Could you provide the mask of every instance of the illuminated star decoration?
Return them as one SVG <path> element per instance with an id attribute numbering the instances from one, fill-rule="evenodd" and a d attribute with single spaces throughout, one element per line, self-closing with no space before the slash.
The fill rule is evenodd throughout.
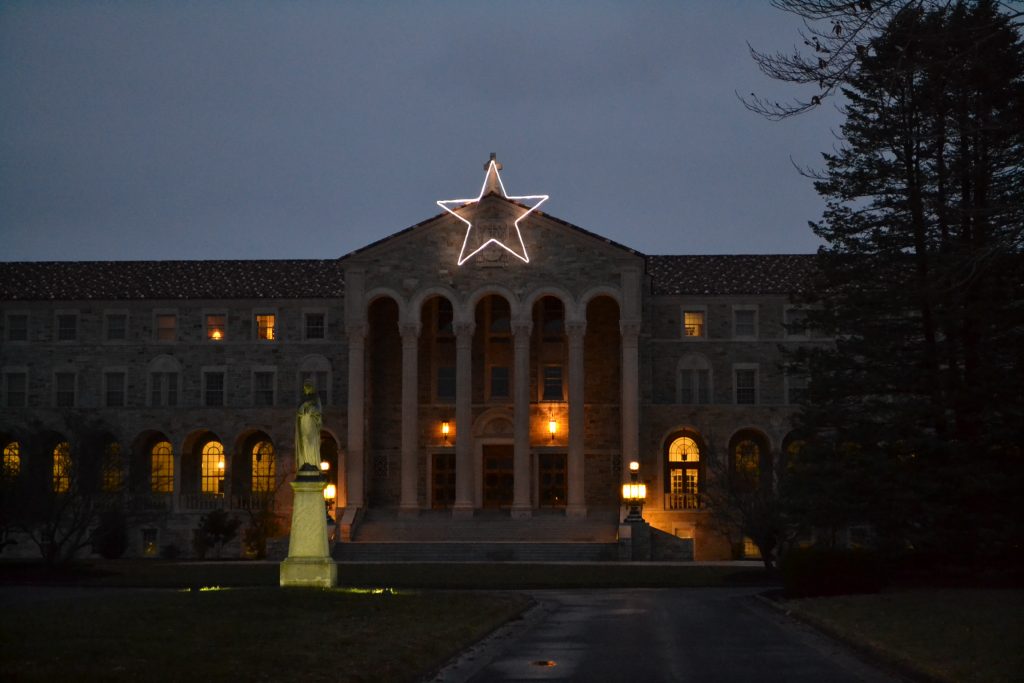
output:
<path id="1" fill-rule="evenodd" d="M 478 197 L 473 199 L 464 199 L 442 200 L 435 202 L 442 208 L 466 224 L 467 228 L 458 260 L 459 266 L 491 244 L 495 244 L 521 260 L 525 263 L 529 263 L 529 259 L 519 226 L 522 221 L 548 199 L 549 195 L 515 196 L 507 195 L 499 174 L 500 166 L 493 153 L 486 167 L 485 179 Z M 514 225 L 520 251 L 503 243 L 495 238 L 490 238 L 471 252 L 467 253 L 467 248 L 473 227 L 472 223 L 455 212 L 455 209 L 479 202 L 488 191 L 494 191 L 499 188 L 502 196 L 506 199 L 518 202 L 533 200 L 540 200 L 515 220 Z"/>

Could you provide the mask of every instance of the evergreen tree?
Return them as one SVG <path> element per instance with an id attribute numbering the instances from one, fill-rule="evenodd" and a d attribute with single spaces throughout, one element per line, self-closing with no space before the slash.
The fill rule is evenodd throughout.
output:
<path id="1" fill-rule="evenodd" d="M 821 281 L 810 301 L 809 323 L 836 336 L 835 348 L 798 354 L 793 360 L 811 375 L 809 398 L 800 418 L 805 432 L 817 435 L 793 465 L 786 492 L 794 510 L 807 520 L 816 517 L 814 500 L 829 499 L 833 524 L 870 523 L 882 539 L 925 550 L 989 554 L 1020 547 L 1020 506 L 1015 503 L 1024 463 L 1020 450 L 1024 433 L 1024 233 L 1024 49 L 1016 28 L 991 0 L 982 0 L 923 10 L 915 4 L 902 9 L 861 54 L 843 92 L 847 100 L 841 148 L 825 156 L 826 169 L 815 184 L 828 203 L 823 219 L 811 227 L 828 244 L 820 251 Z M 833 502 L 844 499 L 852 486 L 859 492 L 856 502 L 837 512 Z"/>

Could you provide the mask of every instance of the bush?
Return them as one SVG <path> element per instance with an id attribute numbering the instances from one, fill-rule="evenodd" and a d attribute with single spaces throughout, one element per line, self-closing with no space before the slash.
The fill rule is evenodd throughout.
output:
<path id="1" fill-rule="evenodd" d="M 210 548 L 214 548 L 218 559 L 224 545 L 234 539 L 241 521 L 234 517 L 229 517 L 225 510 L 219 509 L 202 516 L 198 526 L 193 531 L 193 549 L 198 558 L 203 559 Z"/>
<path id="2" fill-rule="evenodd" d="M 783 556 L 780 566 L 786 597 L 805 597 L 877 592 L 886 585 L 888 573 L 886 565 L 875 551 L 860 549 L 839 549 L 811 546 L 813 547 L 791 549 Z"/>
<path id="3" fill-rule="evenodd" d="M 116 559 L 121 557 L 127 549 L 128 540 L 126 519 L 122 509 L 113 507 L 105 510 L 101 515 L 99 524 L 93 533 L 93 550 L 106 559 Z"/>

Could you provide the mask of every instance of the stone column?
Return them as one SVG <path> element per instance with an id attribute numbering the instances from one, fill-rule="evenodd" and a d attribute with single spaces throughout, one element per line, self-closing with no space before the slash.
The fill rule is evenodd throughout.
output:
<path id="1" fill-rule="evenodd" d="M 513 326 L 514 342 L 513 396 L 514 402 L 514 495 L 511 516 L 515 518 L 531 517 L 530 443 L 530 376 L 529 355 L 532 321 L 515 322 Z"/>
<path id="2" fill-rule="evenodd" d="M 584 469 L 585 471 L 585 408 L 584 385 L 584 337 L 586 326 L 586 321 L 569 321 L 566 325 L 569 349 L 568 378 L 568 469 L 567 515 L 581 517 L 586 516 Z"/>
<path id="3" fill-rule="evenodd" d="M 401 435 L 401 488 L 400 511 L 404 513 L 416 513 L 419 509 L 417 497 L 418 471 L 418 395 L 418 343 L 421 326 L 415 323 L 405 323 L 400 325 L 402 344 L 402 382 L 401 405 L 402 414 Z"/>
<path id="4" fill-rule="evenodd" d="M 367 332 L 367 326 L 364 322 L 347 325 L 348 345 L 348 446 L 346 456 L 346 507 L 354 509 L 364 507 L 364 389 L 365 339 Z"/>
<path id="5" fill-rule="evenodd" d="M 471 359 L 473 335 L 475 326 L 473 322 L 457 322 L 454 326 L 456 337 L 456 410 L 455 414 L 456 428 L 456 496 L 453 508 L 453 516 L 472 516 L 474 505 L 474 465 L 473 458 L 474 454 L 472 430 L 472 366 Z"/>
<path id="6" fill-rule="evenodd" d="M 639 360 L 638 339 L 641 325 L 640 321 L 620 321 L 622 358 L 621 379 L 622 398 L 621 404 L 622 444 L 622 482 L 628 481 L 628 464 L 630 460 L 640 460 L 639 445 Z"/>

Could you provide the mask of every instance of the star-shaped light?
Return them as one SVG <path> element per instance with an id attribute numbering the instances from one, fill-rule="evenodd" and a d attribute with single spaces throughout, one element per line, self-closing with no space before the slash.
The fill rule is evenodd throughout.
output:
<path id="1" fill-rule="evenodd" d="M 458 260 L 459 266 L 491 244 L 497 245 L 525 263 L 529 263 L 529 259 L 519 226 L 522 221 L 548 199 L 549 195 L 513 196 L 507 195 L 499 174 L 500 166 L 493 153 L 486 167 L 485 179 L 478 197 L 471 199 L 440 200 L 435 203 L 467 225 L 467 229 Z M 499 189 L 503 198 L 517 202 L 539 200 L 514 221 L 514 225 L 520 251 L 506 244 L 495 238 L 491 238 L 467 254 L 467 247 L 473 227 L 472 223 L 453 210 L 478 202 L 488 193 Z"/>

